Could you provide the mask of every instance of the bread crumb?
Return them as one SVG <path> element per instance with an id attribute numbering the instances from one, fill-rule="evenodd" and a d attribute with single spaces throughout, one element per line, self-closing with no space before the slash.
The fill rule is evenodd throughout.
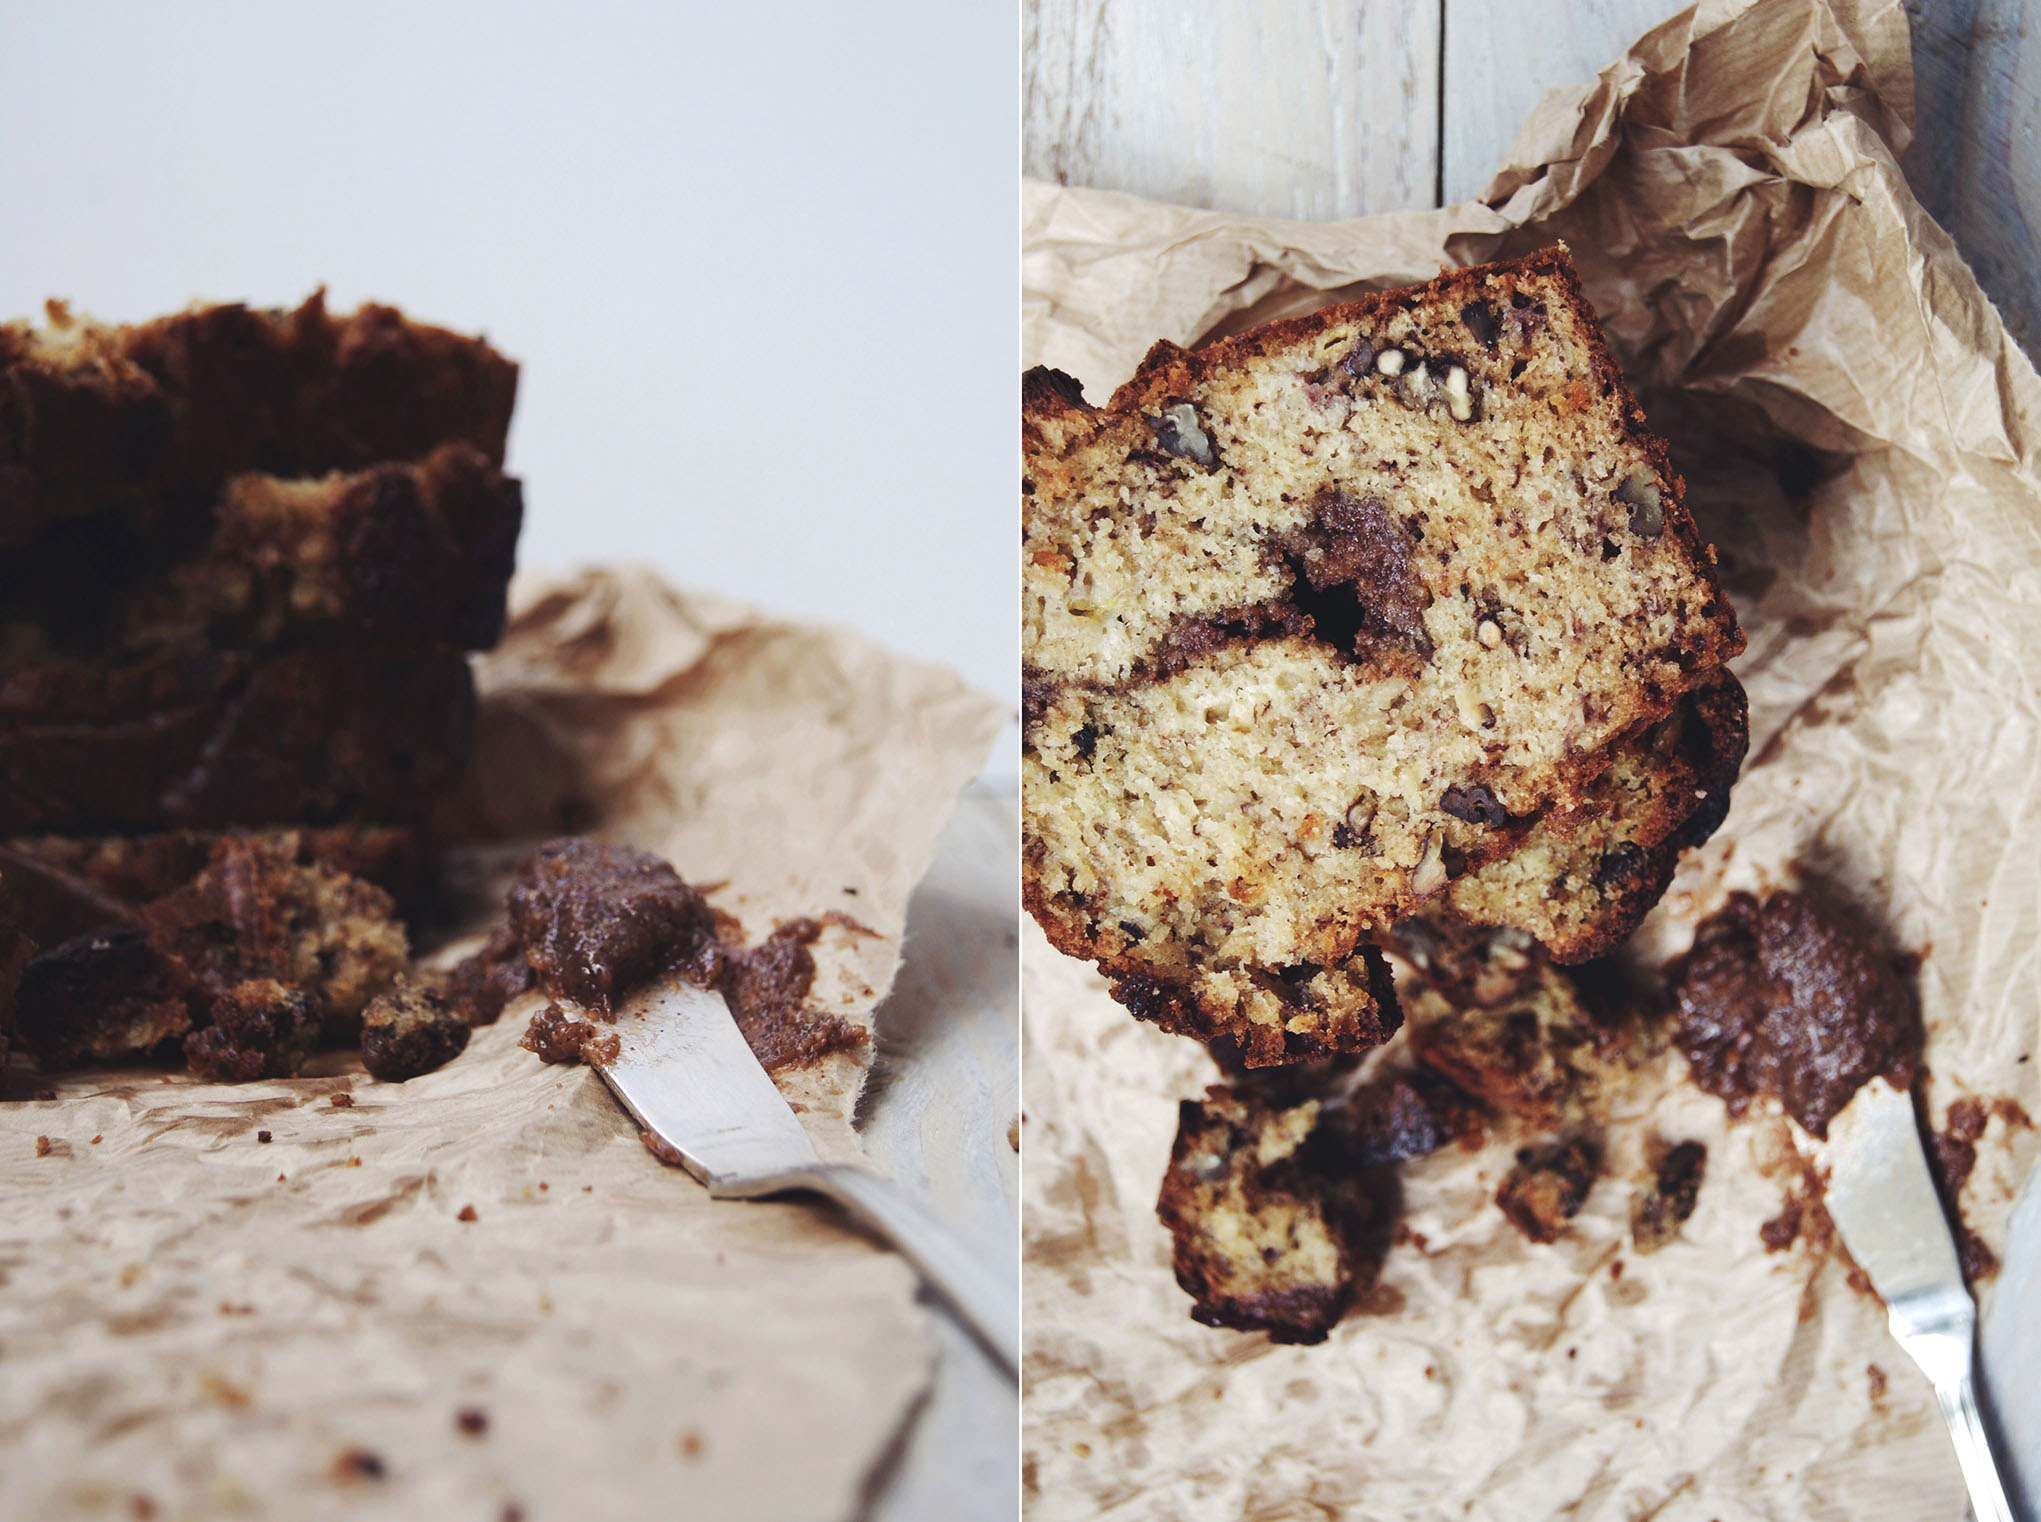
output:
<path id="1" fill-rule="evenodd" d="M 469 1204 L 462 1207 L 457 1216 L 457 1220 L 464 1223 L 470 1223 L 478 1220 L 478 1215 L 473 1205 Z"/>
<path id="2" fill-rule="evenodd" d="M 387 1471 L 384 1461 L 378 1454 L 365 1448 L 356 1447 L 345 1450 L 335 1459 L 332 1476 L 340 1482 L 378 1481 L 386 1477 Z"/>
<path id="3" fill-rule="evenodd" d="M 335 1108 L 353 1108 L 354 1100 L 351 1094 L 346 1092 L 339 1092 L 331 1096 L 330 1104 Z"/>
<path id="4" fill-rule="evenodd" d="M 36 1157 L 45 1157 L 50 1155 L 53 1146 L 52 1139 L 46 1135 L 39 1135 L 36 1140 Z"/>

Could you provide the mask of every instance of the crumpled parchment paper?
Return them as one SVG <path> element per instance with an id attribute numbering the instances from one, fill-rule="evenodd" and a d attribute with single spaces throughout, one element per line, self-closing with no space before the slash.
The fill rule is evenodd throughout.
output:
<path id="1" fill-rule="evenodd" d="M 300 1080 L 222 1086 L 140 1068 L 42 1077 L 17 1068 L 0 1105 L 0 1517 L 637 1518 L 657 1513 L 737 1519 L 847 1518 L 927 1390 L 933 1352 L 911 1269 L 807 1203 L 713 1204 L 686 1174 L 655 1161 L 593 1071 L 545 1066 L 517 1046 L 532 1000 L 509 1010 L 444 1069 L 400 1085 L 378 1084 L 335 1053 Z M 620 569 L 518 579 L 506 641 L 480 668 L 484 712 L 468 820 L 508 834 L 587 828 L 665 853 L 758 940 L 781 918 L 841 908 L 874 934 L 827 933 L 818 944 L 816 1000 L 866 1028 L 897 967 L 908 898 L 963 783 L 978 769 L 1005 713 L 945 669 L 892 655 L 848 632 L 792 624 Z M 780 1075 L 825 1154 L 855 1151 L 850 1118 L 866 1059 Z M 465 853 L 478 924 L 517 847 Z M 460 1412 L 481 1412 L 485 1431 L 462 1431 Z"/>
<path id="2" fill-rule="evenodd" d="M 1184 343 L 1563 238 L 1655 425 L 1668 436 L 1751 643 L 1735 666 L 1752 696 L 1752 748 L 1725 827 L 1688 861 L 1634 946 L 1649 961 L 1678 952 L 1729 890 L 1817 879 L 1869 911 L 1900 947 L 1920 951 L 1932 1123 L 1959 1097 L 2010 1098 L 2041 1116 L 2036 927 L 2041 920 L 2041 386 L 1945 236 L 1917 207 L 1894 160 L 1908 138 L 1912 90 L 1906 21 L 1899 3 L 1733 0 L 1674 17 L 1589 84 L 1544 100 L 1480 203 L 1331 224 L 1251 220 L 1033 184 L 1024 197 L 1024 358 L 1070 371 L 1102 402 L 1157 337 Z M 1774 1114 L 1735 1124 L 1666 1057 L 1644 1072 L 1610 1127 L 1608 1168 L 1566 1237 L 1550 1248 L 1524 1242 L 1491 1204 L 1519 1134 L 1403 1167 L 1408 1242 L 1391 1249 L 1380 1286 L 1316 1349 L 1193 1324 L 1153 1208 L 1180 1100 L 1218 1076 L 1198 1047 L 1137 1024 L 1030 927 L 1024 937 L 1026 1469 L 1030 1518 L 1773 1518 L 1935 1518 L 1961 1515 L 1961 1483 L 1933 1398 L 1834 1249 L 1765 1253 L 1757 1227 L 1778 1212 L 1797 1175 L 1792 1127 Z M 1628 1182 L 1650 1133 L 1708 1144 L 1707 1183 L 1680 1240 L 1647 1258 L 1628 1243 Z M 1995 1251 L 2037 1137 L 1992 1120 L 1962 1202 L 1966 1219 Z"/>

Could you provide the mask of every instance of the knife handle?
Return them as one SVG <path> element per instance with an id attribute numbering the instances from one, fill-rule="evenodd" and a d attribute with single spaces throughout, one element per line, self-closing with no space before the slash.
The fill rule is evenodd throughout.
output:
<path id="1" fill-rule="evenodd" d="M 712 1192 L 750 1194 L 807 1188 L 830 1198 L 905 1256 L 1011 1375 L 1019 1374 L 1019 1293 L 1016 1281 L 998 1273 L 956 1235 L 953 1229 L 912 1194 L 890 1180 L 868 1169 L 846 1165 L 820 1165 L 745 1183 L 733 1181 Z"/>
<path id="2" fill-rule="evenodd" d="M 1998 1474 L 1976 1401 L 1972 1379 L 1966 1375 L 1957 1381 L 1936 1384 L 1936 1394 L 1955 1446 L 1976 1522 L 2014 1522 L 2009 1501 Z"/>

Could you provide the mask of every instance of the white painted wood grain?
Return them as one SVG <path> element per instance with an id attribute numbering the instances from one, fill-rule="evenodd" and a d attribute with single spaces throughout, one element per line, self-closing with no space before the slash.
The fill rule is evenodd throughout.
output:
<path id="1" fill-rule="evenodd" d="M 1537 102 L 1550 89 L 1589 82 L 1637 38 L 1685 8 L 1689 0 L 1446 0 L 1444 7 L 1444 107 L 1441 137 L 1443 195 L 1446 205 L 1479 196 Z"/>
<path id="2" fill-rule="evenodd" d="M 1026 0 L 1023 15 L 1025 173 L 1062 183 L 1123 190 L 1172 203 L 1265 216 L 1328 219 L 1434 204 L 1438 158 L 1439 8 L 1434 0 L 1114 0 Z"/>

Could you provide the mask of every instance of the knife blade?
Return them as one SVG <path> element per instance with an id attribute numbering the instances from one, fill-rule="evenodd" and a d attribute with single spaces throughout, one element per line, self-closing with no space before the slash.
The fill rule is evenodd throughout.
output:
<path id="1" fill-rule="evenodd" d="M 1976 1401 L 1973 1379 L 1975 1308 L 1964 1283 L 1949 1226 L 1926 1160 L 1910 1095 L 1879 1078 L 1861 1088 L 1832 1123 L 1821 1151 L 1829 1173 L 1825 1206 L 1851 1255 L 1887 1305 L 1890 1332 L 1931 1381 L 1952 1436 L 1977 1522 L 2013 1522 L 2009 1504 Z"/>
<path id="2" fill-rule="evenodd" d="M 974 1255 L 943 1220 L 892 1181 L 866 1168 L 822 1163 L 807 1134 L 743 1037 L 722 994 L 671 975 L 640 990 L 626 1001 L 615 1024 L 619 1054 L 596 1067 L 625 1110 L 717 1198 L 745 1199 L 792 1191 L 818 1192 L 837 1202 L 905 1255 L 1010 1372 L 1017 1372 L 1019 1351 L 1018 1285 Z"/>

